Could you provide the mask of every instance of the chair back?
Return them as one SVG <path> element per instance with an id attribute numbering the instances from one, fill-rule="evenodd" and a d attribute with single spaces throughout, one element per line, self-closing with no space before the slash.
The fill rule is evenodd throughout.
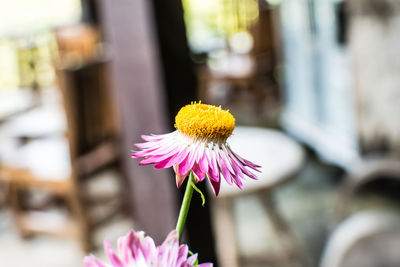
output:
<path id="1" fill-rule="evenodd" d="M 87 154 L 105 141 L 115 138 L 116 134 L 116 116 L 111 95 L 110 84 L 108 79 L 107 60 L 98 60 L 78 67 L 65 68 L 59 69 L 58 74 L 59 85 L 61 89 L 68 121 L 68 137 L 70 141 L 71 153 L 71 158 L 75 158 Z"/>

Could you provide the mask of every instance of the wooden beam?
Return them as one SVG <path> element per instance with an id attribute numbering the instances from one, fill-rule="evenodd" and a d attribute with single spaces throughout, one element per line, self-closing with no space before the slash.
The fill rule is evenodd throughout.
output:
<path id="1" fill-rule="evenodd" d="M 174 228 L 178 210 L 172 173 L 168 171 L 157 171 L 150 167 L 138 167 L 138 160 L 130 159 L 130 153 L 133 148 L 133 144 L 140 141 L 140 134 L 165 133 L 171 129 L 167 125 L 168 112 L 165 104 L 164 89 L 160 69 L 160 63 L 155 32 L 153 25 L 154 20 L 149 2 L 145 0 L 121 0 L 117 1 L 99 0 L 100 21 L 113 56 L 111 66 L 114 86 L 120 114 L 122 121 L 121 133 L 122 145 L 120 150 L 123 155 L 122 164 L 128 178 L 130 202 L 134 215 L 137 230 L 144 230 L 155 239 L 158 243 L 165 238 L 168 232 Z"/>

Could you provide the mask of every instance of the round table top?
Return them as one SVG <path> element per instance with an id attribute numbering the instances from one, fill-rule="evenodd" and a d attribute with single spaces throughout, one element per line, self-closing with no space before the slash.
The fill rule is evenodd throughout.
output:
<path id="1" fill-rule="evenodd" d="M 304 152 L 300 144 L 280 131 L 264 128 L 237 126 L 234 131 L 232 136 L 227 140 L 233 151 L 242 157 L 251 161 L 261 166 L 261 173 L 256 174 L 260 180 L 254 180 L 246 176 L 247 179 L 243 181 L 244 187 L 242 191 L 235 185 L 228 185 L 224 179 L 221 183 L 221 188 L 218 198 L 243 194 L 247 194 L 262 189 L 267 189 L 272 188 L 292 176 L 302 167 L 304 159 Z"/>

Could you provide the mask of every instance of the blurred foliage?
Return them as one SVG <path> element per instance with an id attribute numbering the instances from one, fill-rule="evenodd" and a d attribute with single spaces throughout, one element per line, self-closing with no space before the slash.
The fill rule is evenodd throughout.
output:
<path id="1" fill-rule="evenodd" d="M 18 65 L 17 61 L 16 50 L 11 41 L 0 41 L 0 89 L 7 88 L 15 88 L 19 83 Z"/>
<path id="2" fill-rule="evenodd" d="M 227 47 L 227 40 L 234 34 L 240 32 L 246 32 L 253 23 L 257 21 L 259 13 L 258 4 L 258 0 L 182 0 L 184 11 L 184 15 L 189 43 L 192 50 L 196 53 L 203 53 Z"/>
<path id="3" fill-rule="evenodd" d="M 53 63 L 57 53 L 56 42 L 54 35 L 51 31 L 48 31 L 28 37 L 9 40 L 4 40 L 0 41 L 0 90 L 5 89 L 27 88 L 31 87 L 40 88 L 50 86 L 54 84 L 55 74 Z"/>
<path id="4" fill-rule="evenodd" d="M 52 85 L 54 81 L 55 75 L 53 65 L 53 61 L 56 51 L 56 43 L 53 35 L 51 29 L 63 25 L 75 23 L 79 21 L 81 17 L 81 1 L 79 0 L 12 0 L 0 0 L 0 15 L 2 22 L 0 25 L 0 90 L 24 87 L 42 87 Z"/>

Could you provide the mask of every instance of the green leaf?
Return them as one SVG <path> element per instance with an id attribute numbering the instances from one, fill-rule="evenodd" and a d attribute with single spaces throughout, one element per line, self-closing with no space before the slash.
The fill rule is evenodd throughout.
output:
<path id="1" fill-rule="evenodd" d="M 199 193 L 201 197 L 202 201 L 202 205 L 204 208 L 205 202 L 205 197 L 201 190 L 198 188 L 196 186 L 192 181 L 191 184 L 191 185 L 195 191 Z"/>

